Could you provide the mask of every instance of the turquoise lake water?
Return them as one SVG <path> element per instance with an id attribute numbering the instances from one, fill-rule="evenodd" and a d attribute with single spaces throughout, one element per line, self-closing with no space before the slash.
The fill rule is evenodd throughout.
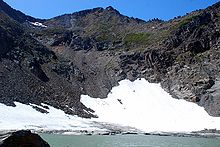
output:
<path id="1" fill-rule="evenodd" d="M 126 135 L 104 136 L 95 136 L 97 135 L 91 136 L 81 135 L 77 136 L 73 135 L 67 135 L 45 134 L 40 134 L 41 137 L 45 140 L 53 147 L 220 147 L 220 138 L 207 138 L 185 137 L 180 137 L 164 136 L 160 136 L 134 135 Z"/>

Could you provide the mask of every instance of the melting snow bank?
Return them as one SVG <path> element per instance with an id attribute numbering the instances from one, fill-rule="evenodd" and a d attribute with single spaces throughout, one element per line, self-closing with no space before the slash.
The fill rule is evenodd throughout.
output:
<path id="1" fill-rule="evenodd" d="M 154 132 L 150 134 L 164 134 L 163 132 L 185 132 L 198 131 L 206 129 L 220 129 L 220 118 L 210 117 L 203 108 L 195 104 L 181 100 L 174 99 L 161 88 L 159 84 L 154 84 L 148 83 L 144 78 L 133 82 L 126 80 L 121 81 L 118 86 L 113 88 L 107 99 L 95 99 L 85 95 L 81 95 L 81 102 L 88 107 L 92 108 L 99 117 L 100 118 L 86 119 L 80 118 L 76 116 L 67 115 L 63 111 L 47 105 L 43 104 L 49 108 L 49 109 L 39 106 L 31 104 L 30 105 L 26 105 L 16 102 L 15 101 L 16 107 L 10 107 L 0 103 L 0 132 L 4 131 L 15 130 L 28 129 L 39 132 L 63 133 L 66 134 L 104 134 L 108 132 L 114 133 L 133 132 L 141 133 L 146 132 Z M 46 110 L 47 114 L 36 111 L 32 106 L 36 106 Z M 170 133 L 165 133 L 169 135 Z"/>
<path id="2" fill-rule="evenodd" d="M 48 105 L 43 104 L 41 105 L 46 106 L 50 109 L 45 109 L 44 107 L 38 106 L 34 104 L 27 105 L 15 102 L 16 107 L 7 106 L 0 103 L 0 139 L 2 134 L 9 132 L 25 129 L 32 130 L 36 132 L 57 133 L 70 135 L 71 134 L 105 134 L 109 132 L 114 132 L 111 130 L 116 130 L 119 132 L 113 131 L 117 133 L 125 132 L 129 131 L 130 132 L 140 132 L 139 130 L 126 126 L 120 126 L 115 124 L 111 124 L 102 122 L 97 122 L 75 116 L 70 115 L 66 114 L 61 110 L 60 110 Z M 42 113 L 34 109 L 32 106 L 42 108 L 49 113 Z"/>
<path id="3" fill-rule="evenodd" d="M 65 114 L 62 110 L 56 109 L 50 106 L 46 105 L 50 108 L 46 111 L 50 112 L 46 114 L 45 113 L 41 113 L 32 108 L 32 106 L 26 105 L 16 102 L 15 101 L 16 107 L 12 107 L 1 104 L 0 105 L 0 131 L 2 132 L 12 130 L 30 129 L 30 130 L 46 132 L 60 132 L 71 131 L 75 132 L 80 131 L 104 131 L 104 129 L 99 129 L 94 123 L 87 119 L 80 118 L 76 116 L 72 116 Z"/>
<path id="4" fill-rule="evenodd" d="M 173 98 L 166 92 L 161 88 L 160 84 L 155 84 L 147 82 L 145 79 L 140 79 L 133 82 L 126 80 L 121 81 L 118 86 L 113 88 L 111 92 L 106 99 L 95 99 L 85 95 L 81 96 L 81 102 L 88 107 L 94 110 L 96 115 L 100 118 L 91 119 L 94 121 L 99 122 L 105 122 L 117 124 L 127 126 L 134 127 L 141 130 L 145 132 L 186 132 L 197 131 L 207 129 L 220 129 L 220 118 L 213 117 L 209 116 L 207 112 L 201 107 L 196 104 L 182 100 L 178 100 Z"/>

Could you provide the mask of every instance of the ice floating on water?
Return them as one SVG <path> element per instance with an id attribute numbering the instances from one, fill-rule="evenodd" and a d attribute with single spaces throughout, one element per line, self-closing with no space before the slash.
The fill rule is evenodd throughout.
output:
<path id="1" fill-rule="evenodd" d="M 88 107 L 93 109 L 100 118 L 86 119 L 80 118 L 76 116 L 71 116 L 66 114 L 61 110 L 49 106 L 48 114 L 44 114 L 37 111 L 30 106 L 15 102 L 16 107 L 10 107 L 0 103 L 0 131 L 5 130 L 12 130 L 29 129 L 49 131 L 52 130 L 64 130 L 75 131 L 79 130 L 98 131 L 106 131 L 105 125 L 102 124 L 108 123 L 107 129 L 112 125 L 114 128 L 116 123 L 119 126 L 128 126 L 137 128 L 146 132 L 162 131 L 171 132 L 186 132 L 208 129 L 220 129 L 220 118 L 213 117 L 209 116 L 203 108 L 195 104 L 181 100 L 174 99 L 166 92 L 161 88 L 160 84 L 154 84 L 147 82 L 144 78 L 133 82 L 126 80 L 121 81 L 118 86 L 113 88 L 107 99 L 95 99 L 85 95 L 81 95 L 81 102 Z"/>
<path id="2" fill-rule="evenodd" d="M 159 84 L 150 83 L 144 79 L 140 79 L 133 82 L 126 80 L 121 81 L 118 86 L 113 88 L 111 92 L 106 99 L 95 99 L 85 95 L 81 96 L 81 102 L 88 107 L 93 109 L 99 118 L 92 120 L 96 121 L 114 123 L 127 126 L 135 127 L 144 131 L 149 132 L 159 131 L 174 132 L 186 132 L 202 130 L 206 128 L 209 129 L 220 129 L 220 118 L 212 117 L 208 115 L 204 108 L 199 106 L 196 104 L 182 100 L 178 100 L 171 97 L 168 93 L 163 90 Z"/>

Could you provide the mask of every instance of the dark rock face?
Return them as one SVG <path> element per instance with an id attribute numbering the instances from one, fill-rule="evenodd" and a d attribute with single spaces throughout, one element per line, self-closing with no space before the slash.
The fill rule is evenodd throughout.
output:
<path id="1" fill-rule="evenodd" d="M 29 63 L 29 67 L 31 72 L 37 77 L 44 82 L 48 82 L 49 80 L 49 79 L 45 73 L 42 69 L 40 64 L 39 63 L 36 59 L 34 59 L 30 62 Z"/>
<path id="2" fill-rule="evenodd" d="M 189 51 L 193 53 L 194 54 L 202 53 L 203 52 L 207 50 L 205 49 L 204 45 L 201 45 L 203 44 L 199 41 L 193 41 L 195 42 L 191 42 L 187 45 L 186 50 L 187 51 Z"/>
<path id="3" fill-rule="evenodd" d="M 12 39 L 0 26 L 0 42 L 1 46 L 0 51 L 0 56 L 2 56 L 6 54 L 10 49 L 12 47 L 13 41 L 12 43 Z M 8 43 L 11 42 L 10 44 Z"/>
<path id="4" fill-rule="evenodd" d="M 219 88 L 220 70 L 220 21 L 220 2 L 204 10 L 193 12 L 188 15 L 165 22 L 157 19 L 147 22 L 139 19 L 131 18 L 124 16 L 112 7 L 102 8 L 97 8 L 60 16 L 47 20 L 39 20 L 49 27 L 36 29 L 20 20 L 25 20 L 32 21 L 21 13 L 22 19 L 13 18 L 18 15 L 18 12 L 7 6 L 7 12 L 4 3 L 0 1 L 1 4 L 0 22 L 0 102 L 9 105 L 14 106 L 14 101 L 16 101 L 27 104 L 31 103 L 39 105 L 45 103 L 59 109 L 63 109 L 66 113 L 86 117 L 96 117 L 90 113 L 94 111 L 85 107 L 80 101 L 80 95 L 85 94 L 94 97 L 105 98 L 110 91 L 112 87 L 117 85 L 119 81 L 127 78 L 134 81 L 138 78 L 144 78 L 151 82 L 160 82 L 163 88 L 175 98 L 182 99 L 192 102 L 204 107 L 210 115 L 216 116 L 220 116 L 220 92 Z"/>
<path id="5" fill-rule="evenodd" d="M 26 131 L 22 130 L 22 131 L 13 132 L 10 136 L 3 140 L 3 141 L 0 145 L 0 147 L 49 147 L 51 146 L 38 135 L 33 133 L 30 132 L 32 131 Z"/>

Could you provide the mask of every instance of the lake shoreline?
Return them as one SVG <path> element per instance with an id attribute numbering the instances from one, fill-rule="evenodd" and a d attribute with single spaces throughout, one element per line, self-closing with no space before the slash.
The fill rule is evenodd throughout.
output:
<path id="1" fill-rule="evenodd" d="M 101 132 L 83 130 L 79 131 L 61 130 L 52 130 L 48 131 L 44 130 L 30 130 L 31 132 L 39 134 L 55 134 L 67 136 L 72 136 L 70 135 L 79 136 L 101 136 L 106 136 L 125 135 L 136 135 L 155 136 L 162 136 L 181 137 L 186 137 L 205 138 L 220 138 L 220 130 L 216 130 L 212 129 L 214 130 L 205 130 L 194 132 L 185 133 L 177 132 L 132 132 L 110 131 L 99 131 Z M 3 137 L 13 132 L 17 131 L 19 130 L 4 130 L 0 131 L 0 139 L 1 141 Z"/>

